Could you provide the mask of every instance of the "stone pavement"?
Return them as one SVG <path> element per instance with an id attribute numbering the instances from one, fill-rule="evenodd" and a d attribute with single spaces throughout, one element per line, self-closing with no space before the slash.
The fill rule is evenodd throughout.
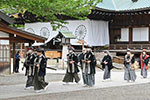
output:
<path id="1" fill-rule="evenodd" d="M 124 72 L 122 71 L 112 71 L 112 81 L 104 82 L 103 81 L 103 72 L 99 70 L 98 70 L 96 74 L 96 85 L 93 87 L 83 87 L 82 78 L 79 84 L 74 83 L 67 85 L 62 85 L 64 84 L 60 81 L 62 80 L 56 81 L 47 81 L 49 82 L 49 86 L 47 91 L 40 93 L 35 93 L 34 90 L 24 90 L 24 88 L 25 84 L 19 83 L 21 84 L 5 85 L 0 85 L 0 99 L 2 100 L 6 98 L 18 97 L 29 96 L 36 96 L 40 94 L 45 95 L 45 94 L 60 93 L 77 91 L 86 90 L 92 90 L 96 89 L 105 88 L 115 87 L 122 86 L 139 84 L 148 83 L 150 82 L 150 77 L 146 78 L 148 79 L 143 79 L 140 75 L 140 70 L 139 70 L 135 73 L 137 74 L 137 78 L 136 82 L 132 83 L 127 83 L 127 82 L 123 80 Z M 65 73 L 65 70 L 59 70 L 57 71 L 51 71 L 51 73 L 55 73 L 60 74 Z M 81 77 L 81 72 L 80 75 Z M 50 77 L 49 75 L 48 77 Z"/>

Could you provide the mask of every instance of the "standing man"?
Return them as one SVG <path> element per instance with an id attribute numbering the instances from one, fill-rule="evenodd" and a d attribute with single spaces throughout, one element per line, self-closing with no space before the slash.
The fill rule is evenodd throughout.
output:
<path id="1" fill-rule="evenodd" d="M 105 80 L 109 80 L 107 79 L 111 80 L 111 74 L 112 64 L 112 60 L 110 54 L 109 56 L 109 51 L 104 51 L 104 57 L 101 64 L 103 69 L 104 69 L 104 74 L 103 79 Z"/>
<path id="2" fill-rule="evenodd" d="M 86 71 L 85 72 L 86 60 L 86 52 L 87 52 L 86 48 L 83 48 L 82 52 L 79 56 L 79 60 L 81 67 L 83 80 L 84 85 L 87 86 L 88 85 L 87 81 L 88 81 L 85 73 Z M 84 71 L 83 69 L 84 67 Z"/>
<path id="3" fill-rule="evenodd" d="M 135 82 L 136 79 L 135 68 L 132 67 L 132 63 L 133 65 L 135 61 L 134 55 L 132 54 L 130 49 L 128 49 L 127 52 L 126 56 L 125 54 L 124 63 L 125 72 L 124 76 L 124 80 L 127 80 L 128 83 L 131 79 L 132 82 Z"/>
<path id="4" fill-rule="evenodd" d="M 73 48 L 69 48 L 69 54 L 67 54 L 67 68 L 65 76 L 63 80 L 63 82 L 68 83 L 69 82 L 73 82 L 74 78 L 75 80 L 75 81 L 77 84 L 80 80 L 79 76 L 78 75 L 79 69 L 78 68 L 78 64 L 77 66 L 78 62 L 78 58 L 76 54 L 74 53 L 74 49 Z"/>
<path id="5" fill-rule="evenodd" d="M 21 56 L 20 57 L 20 52 L 19 50 L 15 56 L 15 72 L 18 73 L 19 73 L 19 64 Z"/>
<path id="6" fill-rule="evenodd" d="M 33 67 L 31 65 L 32 61 L 31 63 L 31 58 L 32 50 L 28 50 L 28 51 L 26 55 L 24 65 L 22 69 L 23 71 L 25 66 L 26 69 L 25 76 L 27 76 L 27 79 L 25 89 L 29 89 L 33 88 L 33 78 L 32 73 L 33 71 L 31 67 Z"/>
<path id="7" fill-rule="evenodd" d="M 46 57 L 42 54 L 43 50 L 40 48 L 38 49 L 37 50 L 37 55 L 38 55 L 36 59 L 35 60 L 36 65 L 35 66 L 34 82 L 34 88 L 35 92 L 41 92 L 47 89 L 48 88 L 48 84 L 49 83 L 45 82 L 46 69 L 47 65 L 47 61 Z"/>
<path id="8" fill-rule="evenodd" d="M 96 60 L 95 56 L 92 51 L 90 47 L 89 49 L 88 47 L 87 52 L 84 56 L 84 59 L 82 60 L 83 64 L 83 74 L 86 81 L 85 81 L 87 86 L 91 87 L 95 85 L 95 75 L 96 71 L 95 68 L 96 64 Z"/>
<path id="9" fill-rule="evenodd" d="M 142 54 L 140 56 L 140 60 L 141 72 L 141 76 L 142 74 L 143 78 L 147 78 L 147 74 L 148 66 L 149 59 L 149 55 L 146 54 L 146 50 L 144 49 L 143 48 Z"/>
<path id="10" fill-rule="evenodd" d="M 31 86 L 34 86 L 34 62 L 37 56 L 36 50 L 33 48 L 32 47 L 32 51 L 30 59 L 29 67 L 29 71 L 30 75 L 29 73 L 30 82 Z"/>

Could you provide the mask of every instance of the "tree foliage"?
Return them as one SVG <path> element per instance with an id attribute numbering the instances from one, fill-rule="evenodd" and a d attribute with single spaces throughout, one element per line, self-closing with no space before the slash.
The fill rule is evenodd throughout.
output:
<path id="1" fill-rule="evenodd" d="M 71 17 L 82 20 L 82 19 L 86 19 L 86 16 L 91 13 L 91 9 L 94 9 L 97 4 L 98 3 L 102 1 L 100 0 L 0 0 L 0 9 L 1 9 L 5 12 L 11 14 L 22 13 L 26 11 L 30 12 L 38 17 L 44 17 L 45 19 L 44 21 L 48 22 L 50 21 L 52 25 L 56 27 L 54 28 L 57 28 L 62 25 L 62 24 L 66 22 L 62 20 L 57 18 L 57 15 L 63 15 Z"/>

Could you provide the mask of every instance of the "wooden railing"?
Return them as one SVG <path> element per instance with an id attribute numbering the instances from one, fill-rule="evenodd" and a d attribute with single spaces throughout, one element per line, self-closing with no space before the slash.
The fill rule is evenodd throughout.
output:
<path id="1" fill-rule="evenodd" d="M 111 49 L 115 50 L 119 50 L 117 49 L 122 50 L 127 49 L 128 48 L 137 50 L 136 49 L 140 50 L 138 49 L 150 49 L 150 44 L 110 44 L 109 46 L 109 50 L 113 50 Z"/>

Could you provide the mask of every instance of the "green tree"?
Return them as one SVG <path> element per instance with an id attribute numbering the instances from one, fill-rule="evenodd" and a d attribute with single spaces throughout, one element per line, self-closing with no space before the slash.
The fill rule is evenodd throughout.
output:
<path id="1" fill-rule="evenodd" d="M 63 15 L 67 16 L 81 20 L 87 19 L 86 18 L 86 16 L 91 13 L 91 9 L 94 9 L 97 4 L 98 3 L 102 1 L 103 0 L 0 0 L 0 9 L 1 9 L 6 13 L 11 14 L 22 13 L 26 11 L 30 12 L 40 18 L 40 17 L 44 17 L 46 19 L 43 21 L 47 22 L 51 22 L 51 25 L 52 23 L 54 29 L 55 29 L 61 26 L 66 23 L 66 22 L 62 20 L 57 18 L 57 15 Z"/>

